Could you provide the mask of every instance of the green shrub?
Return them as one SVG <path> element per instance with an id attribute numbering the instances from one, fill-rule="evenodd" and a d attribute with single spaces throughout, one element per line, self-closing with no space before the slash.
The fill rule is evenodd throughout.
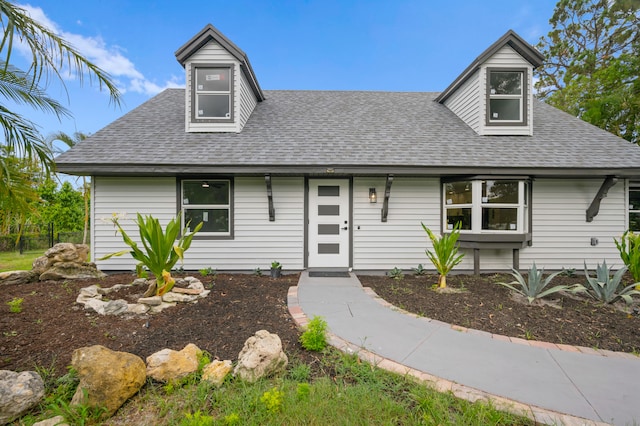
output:
<path id="1" fill-rule="evenodd" d="M 420 264 L 415 268 L 413 268 L 414 275 L 418 276 L 422 276 L 427 274 L 428 272 L 428 270 L 424 268 L 422 264 Z"/>
<path id="2" fill-rule="evenodd" d="M 326 335 L 327 323 L 319 316 L 314 316 L 308 324 L 306 329 L 300 337 L 300 342 L 305 349 L 312 351 L 321 351 L 325 349 L 327 345 Z"/>
<path id="3" fill-rule="evenodd" d="M 394 267 L 392 270 L 387 273 L 387 275 L 397 281 L 401 281 L 404 277 L 402 270 L 397 267 Z"/>
<path id="4" fill-rule="evenodd" d="M 584 289 L 595 299 L 605 303 L 612 303 L 622 298 L 628 305 L 633 302 L 632 295 L 640 295 L 640 291 L 636 290 L 637 282 L 621 289 L 621 280 L 624 274 L 627 270 L 626 266 L 620 269 L 612 276 L 610 274 L 610 269 L 604 260 L 602 265 L 598 264 L 596 270 L 596 277 L 590 277 L 585 261 L 584 269 L 587 285 Z"/>
<path id="5" fill-rule="evenodd" d="M 6 302 L 10 309 L 10 312 L 14 313 L 18 313 L 22 312 L 22 304 L 25 300 L 23 298 L 19 298 L 15 297 L 10 301 Z"/>
<path id="6" fill-rule="evenodd" d="M 550 274 L 547 278 L 543 280 L 544 269 L 538 270 L 534 262 L 532 267 L 528 270 L 528 282 L 517 270 L 513 269 L 511 274 L 516 280 L 509 283 L 498 282 L 497 284 L 504 286 L 521 295 L 527 298 L 530 305 L 534 300 L 542 298 L 548 295 L 563 291 L 570 291 L 574 292 L 583 290 L 583 286 L 577 284 L 572 286 L 564 285 L 555 286 L 547 289 L 547 287 L 555 276 L 559 275 L 561 271 Z"/>
<path id="7" fill-rule="evenodd" d="M 270 390 L 264 392 L 260 399 L 260 400 L 265 406 L 268 412 L 273 413 L 277 413 L 281 411 L 283 403 L 284 393 L 275 387 Z"/>
<path id="8" fill-rule="evenodd" d="M 171 290 L 175 282 L 169 272 L 179 260 L 183 260 L 185 251 L 190 247 L 194 234 L 202 228 L 203 222 L 199 223 L 192 232 L 188 233 L 188 223 L 180 233 L 179 219 L 174 217 L 168 224 L 164 232 L 158 220 L 149 215 L 144 217 L 138 213 L 135 221 L 138 226 L 141 240 L 144 247 L 144 251 L 139 248 L 137 243 L 132 240 L 120 225 L 118 216 L 114 214 L 111 220 L 121 234 L 125 243 L 131 248 L 103 256 L 100 260 L 105 260 L 115 256 L 119 256 L 129 253 L 135 260 L 139 261 L 138 270 L 140 265 L 144 266 L 155 276 L 157 287 L 156 294 L 160 296 Z"/>
<path id="9" fill-rule="evenodd" d="M 618 242 L 614 237 L 614 241 L 618 250 L 619 250 L 620 256 L 633 278 L 636 282 L 640 281 L 640 234 L 635 234 L 630 231 L 626 231 Z"/>
<path id="10" fill-rule="evenodd" d="M 422 222 L 422 226 L 432 243 L 434 251 L 424 250 L 439 274 L 438 285 L 441 289 L 446 287 L 446 275 L 457 265 L 461 262 L 464 255 L 463 253 L 458 255 L 458 248 L 457 241 L 460 235 L 460 230 L 462 225 L 459 221 L 449 234 L 445 234 L 440 237 L 438 237 L 428 228 Z"/>

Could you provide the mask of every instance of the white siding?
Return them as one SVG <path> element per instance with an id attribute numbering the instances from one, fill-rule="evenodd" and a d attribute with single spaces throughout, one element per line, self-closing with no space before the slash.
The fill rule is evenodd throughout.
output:
<path id="1" fill-rule="evenodd" d="M 185 256 L 185 269 L 198 269 L 210 267 L 220 270 L 252 270 L 259 267 L 263 270 L 268 270 L 272 261 L 276 260 L 283 264 L 283 270 L 303 270 L 304 238 L 304 178 L 272 178 L 272 185 L 275 214 L 275 222 L 269 222 L 268 203 L 264 178 L 256 177 L 243 177 L 234 179 L 234 238 L 230 240 L 194 240 L 191 247 Z"/>
<path id="2" fill-rule="evenodd" d="M 186 127 L 186 132 L 240 132 L 240 127 L 241 115 L 240 110 L 241 100 L 240 93 L 242 85 L 239 75 L 241 74 L 239 63 L 233 56 L 218 44 L 211 41 L 191 56 L 185 64 L 186 80 L 185 101 L 186 109 L 185 113 Z M 234 80 L 233 83 L 235 92 L 234 95 L 234 111 L 235 123 L 195 123 L 191 122 L 192 107 L 192 83 L 191 79 L 192 75 L 191 68 L 193 63 L 230 64 L 235 64 Z"/>
<path id="3" fill-rule="evenodd" d="M 137 262 L 128 255 L 117 257 L 102 261 L 96 259 L 108 254 L 129 248 L 124 243 L 120 234 L 116 234 L 114 225 L 107 221 L 115 214 L 126 214 L 126 218 L 119 222 L 130 237 L 139 242 L 138 229 L 133 221 L 138 213 L 155 217 L 164 225 L 176 215 L 176 178 L 125 178 L 93 177 L 92 206 L 92 257 L 100 269 L 107 270 L 133 270 Z"/>
<path id="4" fill-rule="evenodd" d="M 479 113 L 480 121 L 479 134 L 484 135 L 532 135 L 533 130 L 532 104 L 533 106 L 532 93 L 532 86 L 533 72 L 532 65 L 509 46 L 504 46 L 483 64 L 480 71 L 480 87 L 481 87 L 479 99 L 481 99 Z M 486 126 L 486 118 L 487 101 L 486 97 L 487 77 L 487 68 L 494 68 L 492 67 L 513 68 L 527 68 L 527 74 L 526 96 L 527 104 L 527 126 Z"/>
<path id="5" fill-rule="evenodd" d="M 599 213 L 591 222 L 586 222 L 586 210 L 592 202 L 604 179 L 577 180 L 539 179 L 533 182 L 533 245 L 521 251 L 521 268 L 527 268 L 535 261 L 538 266 L 550 269 L 575 268 L 582 271 L 584 260 L 589 268 L 595 268 L 596 264 L 606 259 L 608 266 L 621 267 L 622 263 L 612 238 L 619 238 L 625 229 L 625 186 L 623 182 L 619 182 L 608 191 L 607 197 L 602 200 Z M 591 246 L 591 237 L 597 238 L 599 242 L 596 246 Z"/>
<path id="6" fill-rule="evenodd" d="M 447 99 L 444 105 L 453 112 L 476 132 L 479 132 L 481 115 L 480 110 L 480 100 L 484 93 L 481 89 L 480 84 L 479 71 L 476 71 L 458 90 Z"/>
<path id="7" fill-rule="evenodd" d="M 304 178 L 273 178 L 272 183 L 276 221 L 269 223 L 265 178 L 243 177 L 234 179 L 234 238 L 218 240 L 194 239 L 190 248 L 185 255 L 184 269 L 193 270 L 210 267 L 220 270 L 252 270 L 258 267 L 267 271 L 272 261 L 277 260 L 283 264 L 285 270 L 303 269 L 304 247 Z M 112 225 L 99 219 L 111 217 L 112 213 L 127 212 L 127 219 L 120 222 L 128 233 L 137 240 L 138 230 L 132 220 L 137 212 L 154 215 L 164 225 L 176 215 L 177 184 L 175 178 L 108 178 L 96 177 L 93 202 L 95 210 L 93 220 L 94 230 L 92 259 L 127 248 L 120 235 L 116 235 Z M 96 262 L 101 270 L 133 270 L 136 263 L 129 255 Z"/>
<path id="8" fill-rule="evenodd" d="M 388 222 L 381 222 L 381 211 L 384 199 L 385 178 L 354 178 L 353 224 L 353 266 L 355 270 L 389 270 L 395 267 L 410 269 L 421 263 L 425 268 L 434 269 L 425 254 L 425 248 L 431 248 L 427 235 L 421 226 L 421 222 L 431 229 L 438 232 L 440 228 L 440 211 L 439 178 L 397 178 L 393 181 L 389 203 Z M 378 199 L 376 204 L 369 203 L 368 194 L 371 187 L 376 187 Z"/>
<path id="9" fill-rule="evenodd" d="M 238 117 L 239 127 L 239 131 L 241 131 L 252 113 L 257 104 L 257 100 L 244 74 L 238 70 L 240 77 L 240 81 L 241 83 L 237 92 L 239 93 L 239 107 L 238 109 L 239 113 Z"/>

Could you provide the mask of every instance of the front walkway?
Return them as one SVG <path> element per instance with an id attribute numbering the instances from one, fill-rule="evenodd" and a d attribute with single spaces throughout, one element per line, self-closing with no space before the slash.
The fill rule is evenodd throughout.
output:
<path id="1" fill-rule="evenodd" d="M 311 278 L 305 270 L 301 275 L 298 286 L 290 289 L 288 301 L 291 314 L 301 326 L 316 315 L 323 317 L 328 324 L 331 344 L 344 351 L 353 352 L 383 368 L 410 374 L 434 384 L 437 389 L 443 391 L 451 390 L 456 396 L 470 400 L 489 399 L 499 408 L 526 415 L 541 423 L 575 425 L 607 423 L 623 425 L 640 423 L 640 358 L 627 354 L 564 346 L 539 344 L 534 346 L 525 341 L 515 343 L 505 338 L 473 330 L 461 331 L 445 323 L 404 313 L 387 305 L 369 289 L 364 289 L 354 274 L 349 278 Z"/>

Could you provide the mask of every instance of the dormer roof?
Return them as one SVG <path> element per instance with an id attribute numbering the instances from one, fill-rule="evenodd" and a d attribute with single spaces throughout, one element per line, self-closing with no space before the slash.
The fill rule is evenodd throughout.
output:
<path id="1" fill-rule="evenodd" d="M 255 75 L 248 58 L 245 52 L 243 51 L 211 24 L 207 24 L 205 27 L 175 52 L 176 59 L 183 67 L 190 57 L 210 41 L 212 41 L 218 44 L 239 61 L 241 69 L 258 101 L 263 101 L 265 97 Z"/>
<path id="2" fill-rule="evenodd" d="M 499 39 L 483 52 L 434 100 L 441 104 L 472 76 L 480 67 L 484 63 L 501 49 L 507 45 L 512 48 L 533 66 L 534 69 L 543 64 L 544 56 L 512 30 L 509 30 Z"/>

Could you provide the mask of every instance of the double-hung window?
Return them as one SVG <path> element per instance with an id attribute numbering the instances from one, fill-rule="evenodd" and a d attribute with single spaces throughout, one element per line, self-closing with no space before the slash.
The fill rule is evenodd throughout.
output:
<path id="1" fill-rule="evenodd" d="M 232 233 L 232 180 L 181 180 L 182 218 L 184 224 L 189 224 L 189 230 L 193 229 L 202 221 L 203 225 L 197 236 L 222 237 L 230 237 Z"/>
<path id="2" fill-rule="evenodd" d="M 640 231 L 640 182 L 631 182 L 629 186 L 629 229 L 636 232 Z"/>
<path id="3" fill-rule="evenodd" d="M 500 180 L 478 179 L 476 180 L 461 180 L 445 182 L 443 186 L 444 212 L 444 230 L 450 230 L 460 221 L 462 233 L 516 233 L 523 234 L 528 232 L 528 182 L 523 180 Z"/>
<path id="4" fill-rule="evenodd" d="M 192 106 L 193 112 L 192 116 L 195 121 L 233 121 L 233 65 L 212 66 L 198 65 L 193 65 L 192 83 L 193 89 Z"/>
<path id="5" fill-rule="evenodd" d="M 488 68 L 487 73 L 487 125 L 526 125 L 526 91 L 527 83 L 526 78 L 527 72 L 523 69 L 506 69 Z"/>

